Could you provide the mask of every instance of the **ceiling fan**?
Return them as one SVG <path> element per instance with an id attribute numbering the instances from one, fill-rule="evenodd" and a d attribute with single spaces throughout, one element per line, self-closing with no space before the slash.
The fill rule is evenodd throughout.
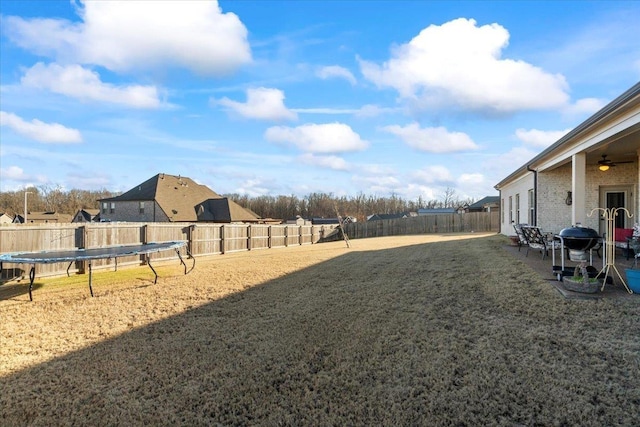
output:
<path id="1" fill-rule="evenodd" d="M 598 161 L 598 164 L 599 170 L 603 171 L 607 171 L 610 167 L 614 167 L 618 164 L 631 163 L 633 163 L 633 161 L 624 161 L 614 162 L 608 159 L 606 154 L 602 154 L 602 159 Z"/>

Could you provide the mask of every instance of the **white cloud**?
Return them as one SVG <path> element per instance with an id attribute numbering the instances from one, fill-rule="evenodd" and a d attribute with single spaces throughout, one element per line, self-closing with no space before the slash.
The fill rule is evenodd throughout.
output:
<path id="1" fill-rule="evenodd" d="M 11 166 L 7 168 L 0 168 L 0 191 L 18 191 L 30 187 L 48 183 L 49 181 L 46 176 L 38 174 L 39 175 L 30 175 L 25 173 L 23 169 L 17 166 Z"/>
<path id="2" fill-rule="evenodd" d="M 265 133 L 265 139 L 272 142 L 289 143 L 297 147 L 304 152 L 319 153 L 335 153 L 364 150 L 368 146 L 368 142 L 364 140 L 346 124 L 340 123 L 331 123 L 329 124 L 306 124 L 294 128 L 281 126 L 268 128 Z"/>
<path id="3" fill-rule="evenodd" d="M 346 80 L 353 85 L 357 83 L 356 79 L 352 73 L 347 69 L 340 66 L 335 65 L 333 66 L 326 66 L 319 69 L 316 73 L 317 76 L 323 79 L 336 78 L 341 78 Z"/>
<path id="4" fill-rule="evenodd" d="M 453 176 L 449 170 L 445 166 L 435 165 L 433 166 L 429 166 L 423 169 L 413 172 L 412 176 L 413 180 L 421 184 L 448 183 L 452 183 L 454 180 Z"/>
<path id="5" fill-rule="evenodd" d="M 536 129 L 527 130 L 522 128 L 516 130 L 516 137 L 525 144 L 537 148 L 545 148 L 556 142 L 570 131 L 572 129 L 568 129 L 557 131 L 544 131 Z"/>
<path id="6" fill-rule="evenodd" d="M 242 194 L 246 194 L 252 197 L 257 197 L 269 194 L 271 190 L 262 180 L 253 178 L 254 179 L 248 179 L 242 182 L 235 192 Z"/>
<path id="7" fill-rule="evenodd" d="M 507 113 L 523 110 L 557 108 L 568 103 L 567 84 L 563 75 L 554 75 L 523 61 L 501 58 L 501 52 L 508 45 L 509 33 L 505 28 L 497 24 L 477 26 L 476 21 L 460 18 L 439 26 L 431 25 L 423 30 L 408 43 L 394 48 L 390 59 L 380 65 L 360 59 L 361 71 L 365 77 L 380 87 L 391 87 L 397 90 L 402 98 L 410 100 L 423 107 L 434 106 L 456 105 L 464 109 L 482 112 Z"/>
<path id="8" fill-rule="evenodd" d="M 347 115 L 356 114 L 360 111 L 358 109 L 322 107 L 317 108 L 297 108 L 290 110 L 297 113 L 314 114 L 337 115 Z"/>
<path id="9" fill-rule="evenodd" d="M 443 127 L 438 127 L 420 128 L 419 124 L 415 122 L 406 126 L 392 125 L 383 127 L 382 130 L 393 134 L 399 137 L 408 145 L 418 150 L 435 153 L 444 153 L 469 150 L 475 150 L 479 148 L 467 134 L 460 132 L 450 132 Z"/>
<path id="10" fill-rule="evenodd" d="M 477 173 L 472 174 L 464 173 L 457 179 L 458 186 L 462 188 L 467 188 L 467 189 L 479 186 L 481 187 L 486 184 L 486 180 L 483 174 Z"/>
<path id="11" fill-rule="evenodd" d="M 217 1 L 81 1 L 77 11 L 83 22 L 75 23 L 60 19 L 27 19 L 11 16 L 3 20 L 6 32 L 18 45 L 41 55 L 47 55 L 64 62 L 100 65 L 115 71 L 156 68 L 162 66 L 174 66 L 187 68 L 201 74 L 212 75 L 224 75 L 251 61 L 251 52 L 247 37 L 247 30 L 238 17 L 232 13 L 223 13 Z"/>
<path id="12" fill-rule="evenodd" d="M 348 163 L 342 158 L 337 156 L 329 155 L 316 155 L 309 153 L 305 153 L 298 158 L 301 162 L 305 164 L 327 168 L 335 170 L 341 170 L 345 171 L 349 169 Z"/>
<path id="13" fill-rule="evenodd" d="M 27 178 L 26 174 L 25 174 L 23 169 L 17 166 L 11 166 L 7 168 L 0 168 L 0 175 L 3 179 L 12 180 L 23 180 Z"/>
<path id="14" fill-rule="evenodd" d="M 285 96 L 281 90 L 261 87 L 259 88 L 252 88 L 247 90 L 247 102 L 243 103 L 231 100 L 226 97 L 215 102 L 228 108 L 240 115 L 244 117 L 255 119 L 276 121 L 287 120 L 297 120 L 297 114 L 285 107 L 284 102 Z"/>
<path id="15" fill-rule="evenodd" d="M 372 104 L 368 104 L 361 107 L 356 113 L 356 117 L 374 117 L 379 116 L 386 113 L 394 113 L 400 110 L 397 108 L 380 107 L 380 106 Z"/>
<path id="16" fill-rule="evenodd" d="M 23 136 L 33 140 L 45 143 L 59 144 L 78 143 L 82 142 L 81 132 L 76 129 L 69 128 L 57 123 L 45 123 L 39 120 L 34 119 L 30 122 L 25 121 L 20 117 L 12 113 L 0 111 L 0 126 L 7 126 L 15 132 Z"/>
<path id="17" fill-rule="evenodd" d="M 573 116 L 590 116 L 601 109 L 607 104 L 606 100 L 594 98 L 584 98 L 578 100 L 574 103 L 565 107 L 563 111 L 566 115 Z"/>
<path id="18" fill-rule="evenodd" d="M 77 65 L 62 66 L 58 64 L 49 64 L 37 63 L 25 73 L 20 82 L 25 86 L 40 89 L 45 89 L 60 94 L 85 101 L 95 101 L 112 103 L 137 108 L 159 108 L 161 103 L 158 97 L 158 91 L 156 87 L 135 85 L 127 86 L 116 86 L 111 84 L 103 83 L 97 73 Z"/>
<path id="19" fill-rule="evenodd" d="M 370 193 L 380 195 L 386 195 L 396 193 L 398 189 L 402 187 L 401 181 L 394 176 L 387 175 L 389 176 L 354 176 L 353 181 L 357 184 L 359 188 L 366 188 Z"/>
<path id="20" fill-rule="evenodd" d="M 329 107 L 309 108 L 299 108 L 290 110 L 297 113 L 336 115 L 353 115 L 357 117 L 372 117 L 379 116 L 386 113 L 394 113 L 400 110 L 397 108 L 380 107 L 376 105 L 368 104 L 358 108 L 333 108 Z"/>
<path id="21" fill-rule="evenodd" d="M 486 167 L 492 171 L 494 175 L 500 179 L 504 178 L 516 169 L 520 167 L 530 160 L 542 151 L 542 149 L 535 150 L 522 146 L 520 147 L 515 147 L 505 153 L 491 157 L 491 160 L 487 162 Z"/>

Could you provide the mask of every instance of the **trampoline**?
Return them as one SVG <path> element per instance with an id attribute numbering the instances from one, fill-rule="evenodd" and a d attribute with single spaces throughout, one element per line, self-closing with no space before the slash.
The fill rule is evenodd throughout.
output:
<path id="1" fill-rule="evenodd" d="M 33 284 L 35 277 L 35 265 L 68 262 L 70 263 L 67 269 L 67 276 L 72 263 L 79 261 L 88 261 L 89 273 L 89 288 L 91 296 L 94 297 L 92 286 L 92 272 L 91 261 L 101 259 L 115 259 L 117 271 L 117 258 L 119 257 L 148 254 L 173 249 L 175 250 L 181 263 L 184 267 L 184 273 L 185 275 L 195 267 L 195 260 L 187 250 L 187 254 L 193 260 L 193 264 L 189 270 L 180 253 L 180 248 L 186 245 L 186 241 L 172 241 L 168 242 L 152 243 L 85 249 L 51 251 L 10 253 L 0 255 L 0 271 L 2 262 L 21 264 L 32 264 L 29 276 L 30 281 L 29 286 L 29 299 L 33 301 L 32 294 Z M 157 283 L 157 274 L 151 263 L 150 257 L 146 257 L 147 264 L 155 275 L 154 284 Z"/>

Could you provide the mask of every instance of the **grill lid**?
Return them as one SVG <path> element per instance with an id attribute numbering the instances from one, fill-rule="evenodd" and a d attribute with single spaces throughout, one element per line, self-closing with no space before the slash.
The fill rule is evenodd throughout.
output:
<path id="1" fill-rule="evenodd" d="M 597 231 L 591 228 L 578 226 L 575 226 L 562 229 L 559 234 L 561 237 L 566 238 L 586 239 L 599 238 Z"/>

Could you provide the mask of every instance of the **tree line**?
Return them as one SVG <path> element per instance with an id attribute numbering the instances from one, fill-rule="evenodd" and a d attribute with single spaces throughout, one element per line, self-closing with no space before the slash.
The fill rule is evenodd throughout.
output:
<path id="1" fill-rule="evenodd" d="M 332 193 L 313 192 L 303 197 L 293 196 L 250 196 L 242 194 L 225 194 L 224 196 L 264 218 L 287 219 L 299 216 L 306 218 L 333 218 L 338 215 L 355 217 L 359 221 L 364 221 L 371 214 L 391 214 L 415 211 L 421 208 L 449 208 L 474 203 L 472 199 L 460 200 L 453 189 L 448 188 L 440 199 L 426 200 L 420 197 L 415 200 L 407 200 L 394 194 L 386 197 L 358 193 L 354 196 L 337 196 Z M 12 215 L 24 213 L 25 192 L 31 193 L 27 195 L 27 204 L 29 212 L 54 212 L 72 215 L 81 209 L 99 209 L 99 199 L 113 197 L 121 194 L 103 190 L 93 191 L 76 189 L 65 191 L 60 187 L 43 185 L 15 191 L 0 192 L 0 212 Z"/>

